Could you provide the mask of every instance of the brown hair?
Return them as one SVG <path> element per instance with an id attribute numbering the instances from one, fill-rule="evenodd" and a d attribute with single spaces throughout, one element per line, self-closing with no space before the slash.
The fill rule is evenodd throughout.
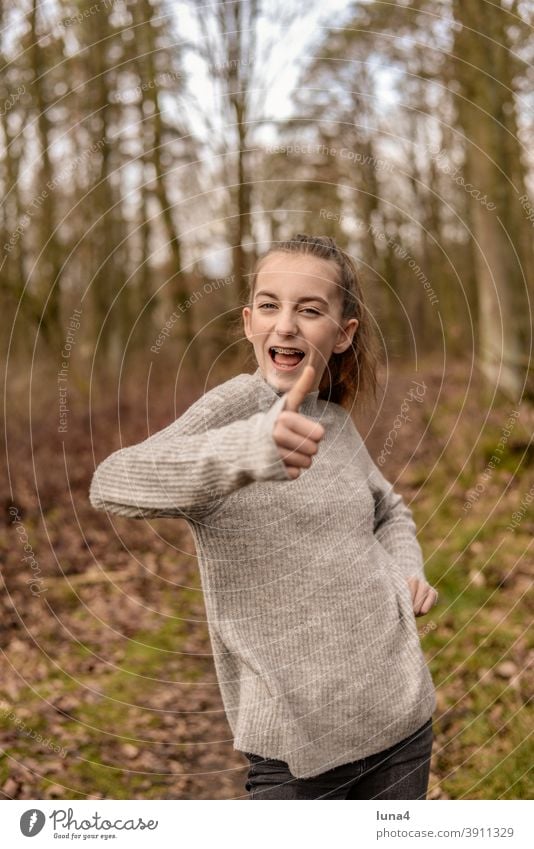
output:
<path id="1" fill-rule="evenodd" d="M 259 257 L 255 264 L 249 281 L 248 296 L 248 306 L 252 307 L 257 278 L 264 260 L 273 253 L 283 252 L 292 253 L 301 253 L 334 262 L 338 268 L 338 284 L 342 293 L 342 321 L 355 317 L 359 322 L 352 342 L 344 352 L 332 354 L 323 374 L 319 387 L 319 398 L 348 408 L 358 399 L 368 395 L 376 401 L 377 379 L 376 373 L 378 360 L 376 349 L 377 345 L 375 333 L 365 306 L 359 278 L 355 263 L 348 253 L 341 249 L 332 238 L 297 234 L 287 241 L 273 242 L 267 251 Z"/>

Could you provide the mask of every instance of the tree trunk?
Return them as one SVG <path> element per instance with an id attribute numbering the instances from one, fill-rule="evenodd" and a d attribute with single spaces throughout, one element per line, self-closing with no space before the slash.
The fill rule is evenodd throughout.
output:
<path id="1" fill-rule="evenodd" d="M 32 214 L 38 215 L 40 237 L 38 247 L 39 258 L 34 273 L 35 281 L 31 284 L 41 308 L 40 327 L 46 342 L 54 353 L 62 348 L 61 327 L 61 296 L 60 281 L 63 262 L 61 246 L 56 235 L 56 211 L 54 199 L 52 162 L 50 157 L 51 127 L 47 111 L 48 106 L 44 88 L 44 79 L 46 72 L 46 66 L 40 41 L 37 0 L 33 0 L 30 15 L 31 45 L 31 57 L 33 78 L 32 83 L 37 114 L 37 129 L 40 146 L 41 166 L 38 184 L 39 192 L 32 202 Z"/>
<path id="2" fill-rule="evenodd" d="M 520 397 L 526 374 L 521 364 L 523 314 L 517 308 L 521 295 L 522 280 L 516 257 L 516 247 L 513 243 L 513 219 L 510 215 L 511 206 L 517 203 L 509 182 L 512 172 L 510 160 L 510 141 L 504 116 L 513 104 L 502 80 L 503 76 L 509 77 L 505 70 L 510 57 L 502 39 L 504 10 L 493 7 L 489 16 L 484 4 L 478 2 L 469 4 L 454 0 L 453 6 L 456 22 L 463 26 L 455 31 L 455 75 L 460 87 L 460 95 L 457 99 L 458 116 L 466 138 L 466 158 L 465 171 L 470 190 L 469 201 L 475 246 L 475 264 L 478 294 L 479 318 L 478 360 L 482 372 L 490 383 L 516 399 Z M 488 37 L 494 40 L 489 50 Z"/>
<path id="3" fill-rule="evenodd" d="M 143 21 L 139 31 L 140 42 L 142 46 L 140 64 L 140 77 L 144 84 L 146 101 L 152 104 L 152 113 L 147 122 L 152 131 L 152 148 L 149 152 L 145 150 L 145 156 L 150 153 L 155 171 L 156 186 L 155 193 L 158 201 L 172 259 L 173 273 L 173 284 L 166 298 L 170 313 L 175 309 L 177 303 L 184 303 L 190 294 L 183 268 L 181 240 L 173 217 L 171 201 L 167 190 L 164 166 L 162 160 L 162 147 L 164 140 L 164 128 L 159 103 L 157 74 L 154 61 L 154 57 L 158 49 L 156 41 L 153 17 L 155 12 L 148 0 L 143 0 L 138 8 Z M 188 309 L 183 312 L 179 325 L 180 342 L 184 350 L 188 347 L 194 335 L 192 310 Z"/>

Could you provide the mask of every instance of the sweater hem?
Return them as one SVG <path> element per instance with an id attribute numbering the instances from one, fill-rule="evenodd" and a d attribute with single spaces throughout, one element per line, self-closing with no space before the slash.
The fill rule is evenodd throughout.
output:
<path id="1" fill-rule="evenodd" d="M 254 754 L 262 758 L 280 760 L 287 764 L 292 776 L 299 779 L 313 778 L 341 766 L 359 761 L 381 752 L 385 752 L 416 732 L 432 718 L 436 708 L 436 695 L 433 689 L 425 701 L 426 708 L 416 714 L 414 719 L 410 723 L 392 722 L 390 735 L 386 734 L 381 730 L 375 737 L 381 741 L 378 745 L 371 740 L 366 744 L 345 747 L 344 752 L 332 757 L 324 740 L 319 740 L 316 744 L 307 742 L 306 746 L 316 745 L 314 751 L 316 758 L 306 759 L 297 750 L 305 747 L 296 745 L 288 749 L 266 743 L 267 730 L 257 736 L 250 732 L 246 736 L 236 735 L 232 748 L 244 754 Z M 308 762 L 309 766 L 304 766 L 304 761 Z"/>

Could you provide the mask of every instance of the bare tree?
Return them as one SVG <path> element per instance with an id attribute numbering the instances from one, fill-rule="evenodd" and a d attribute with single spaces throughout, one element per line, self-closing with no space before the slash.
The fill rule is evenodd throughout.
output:
<path id="1" fill-rule="evenodd" d="M 257 148 L 257 129 L 270 121 L 265 112 L 265 98 L 276 72 L 270 62 L 274 46 L 281 37 L 287 37 L 287 32 L 299 11 L 291 5 L 263 0 L 214 0 L 210 3 L 200 5 L 192 0 L 191 7 L 200 36 L 186 45 L 202 60 L 207 77 L 213 87 L 214 101 L 203 103 L 197 99 L 195 114 L 202 127 L 202 132 L 220 165 L 218 179 L 223 178 L 228 200 L 223 209 L 227 221 L 228 241 L 232 248 L 237 300 L 241 303 L 245 296 L 247 276 L 255 256 L 255 231 L 253 219 L 255 185 L 254 152 Z"/>
<path id="2" fill-rule="evenodd" d="M 468 180 L 477 190 L 477 197 L 472 196 L 471 210 L 475 248 L 474 256 L 478 288 L 480 365 L 492 385 L 497 385 L 516 398 L 520 397 L 525 383 L 527 362 L 523 352 L 531 330 L 525 289 L 532 264 L 531 244 L 522 237 L 526 224 L 517 198 L 526 194 L 521 148 L 515 115 L 516 107 L 513 83 L 518 61 L 512 54 L 508 31 L 510 24 L 509 11 L 502 3 L 493 4 L 489 15 L 485 3 L 477 2 L 467 4 L 454 0 L 453 6 L 456 24 L 453 57 L 454 77 L 458 85 L 457 110 L 466 141 L 465 169 Z"/>

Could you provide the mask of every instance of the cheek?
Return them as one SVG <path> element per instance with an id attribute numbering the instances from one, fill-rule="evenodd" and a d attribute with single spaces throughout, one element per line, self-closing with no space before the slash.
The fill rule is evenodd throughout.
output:
<path id="1" fill-rule="evenodd" d="M 256 336 L 268 331 L 268 320 L 265 316 L 260 313 L 254 312 L 250 315 L 249 326 L 251 334 Z"/>
<path id="2" fill-rule="evenodd" d="M 336 332 L 332 322 L 329 321 L 324 323 L 321 328 L 316 328 L 311 337 L 314 345 L 323 353 L 329 353 L 335 342 Z"/>

